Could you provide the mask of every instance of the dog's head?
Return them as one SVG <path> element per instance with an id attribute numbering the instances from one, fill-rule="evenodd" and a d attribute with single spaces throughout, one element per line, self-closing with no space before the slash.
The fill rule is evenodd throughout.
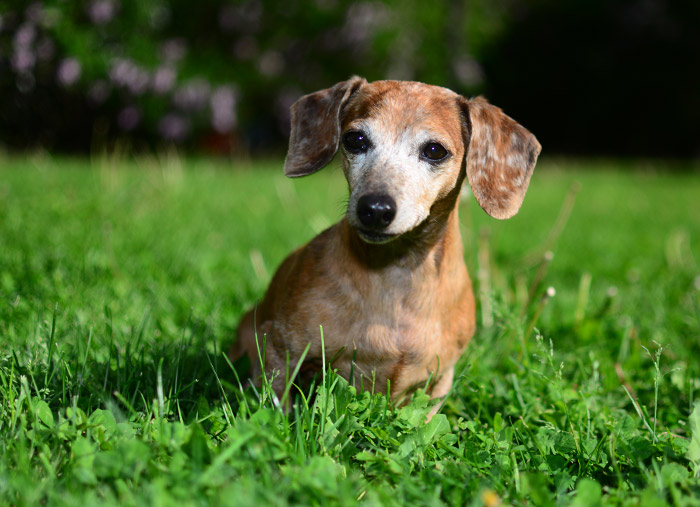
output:
<path id="1" fill-rule="evenodd" d="M 344 171 L 351 191 L 346 218 L 366 242 L 385 243 L 414 229 L 429 218 L 434 204 L 457 190 L 463 179 L 464 166 L 473 192 L 481 207 L 492 216 L 502 219 L 512 217 L 521 206 L 540 148 L 539 143 L 530 132 L 482 98 L 468 100 L 447 89 L 415 82 L 389 81 L 368 82 L 355 76 L 330 88 L 303 97 L 292 106 L 290 143 L 284 173 L 292 178 L 317 172 L 330 162 L 340 145 Z"/>

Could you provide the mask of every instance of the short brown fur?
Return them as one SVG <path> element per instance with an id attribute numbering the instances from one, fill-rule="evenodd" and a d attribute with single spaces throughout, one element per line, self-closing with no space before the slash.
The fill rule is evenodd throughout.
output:
<path id="1" fill-rule="evenodd" d="M 353 216 L 346 217 L 291 254 L 278 269 L 262 302 L 243 317 L 230 357 L 250 356 L 254 380 L 262 376 L 255 336 L 266 342 L 265 373 L 284 372 L 289 358 L 290 369 L 296 365 L 308 343 L 307 365 L 321 365 L 321 325 L 323 330 L 326 359 L 337 356 L 332 366 L 347 378 L 354 370 L 354 382 L 377 392 L 385 392 L 389 383 L 394 399 L 431 380 L 428 390 L 434 398 L 448 394 L 452 383 L 454 365 L 475 332 L 475 315 L 472 288 L 463 257 L 457 204 L 464 179 L 468 178 L 479 203 L 492 215 L 502 219 L 517 212 L 528 184 L 540 147 L 533 135 L 483 99 L 467 100 L 445 89 L 413 82 L 383 81 L 368 83 L 358 77 L 302 98 L 292 108 L 292 134 L 284 173 L 290 176 L 307 175 L 322 168 L 337 150 L 343 132 L 371 121 L 383 128 L 383 137 L 375 140 L 375 144 L 412 142 L 399 140 L 424 130 L 435 134 L 450 152 L 451 158 L 438 167 L 430 182 L 435 188 L 430 203 L 428 190 L 401 207 L 421 204 L 430 210 L 426 218 L 387 243 L 375 244 L 361 238 Z M 428 177 L 416 153 L 416 162 L 388 181 L 388 170 L 371 166 L 351 190 L 364 184 L 391 189 L 399 195 L 413 177 Z M 357 178 L 351 156 L 343 150 L 343 164 L 349 184 Z M 284 391 L 283 374 L 278 374 L 272 385 L 279 395 Z"/>

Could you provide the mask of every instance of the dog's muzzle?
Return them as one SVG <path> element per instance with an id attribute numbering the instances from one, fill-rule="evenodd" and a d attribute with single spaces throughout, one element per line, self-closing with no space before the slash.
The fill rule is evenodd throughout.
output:
<path id="1" fill-rule="evenodd" d="M 368 194 L 361 197 L 358 201 L 356 209 L 357 218 L 362 226 L 358 231 L 363 240 L 372 243 L 383 243 L 392 239 L 394 235 L 383 233 L 392 222 L 396 215 L 396 204 L 393 198 L 387 195 Z"/>

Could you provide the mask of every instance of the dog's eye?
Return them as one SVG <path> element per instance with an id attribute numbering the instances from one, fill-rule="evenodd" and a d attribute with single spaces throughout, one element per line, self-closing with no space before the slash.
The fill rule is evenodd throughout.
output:
<path id="1" fill-rule="evenodd" d="M 443 160 L 448 154 L 447 150 L 443 146 L 438 143 L 428 143 L 423 149 L 421 155 L 429 160 L 433 162 Z"/>
<path id="2" fill-rule="evenodd" d="M 367 137 L 364 133 L 356 131 L 350 131 L 343 136 L 343 144 L 347 150 L 353 153 L 361 153 L 366 151 L 370 148 L 370 143 Z"/>

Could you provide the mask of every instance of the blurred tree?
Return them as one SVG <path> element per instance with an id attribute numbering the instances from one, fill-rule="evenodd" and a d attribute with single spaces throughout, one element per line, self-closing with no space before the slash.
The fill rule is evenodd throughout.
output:
<path id="1" fill-rule="evenodd" d="M 486 93 L 491 100 L 536 132 L 546 150 L 563 153 L 609 155 L 700 156 L 700 57 L 700 31 L 696 26 L 700 16 L 700 1 L 647 0 L 532 0 L 515 4 L 507 24 L 498 37 L 491 40 L 480 56 L 487 79 Z"/>
<path id="2" fill-rule="evenodd" d="M 471 2 L 467 8 L 459 2 L 429 4 L 415 0 L 370 1 L 330 0 L 300 1 L 245 0 L 234 2 L 219 0 L 81 0 L 75 1 L 39 0 L 31 4 L 0 5 L 0 132 L 3 142 L 12 147 L 26 148 L 38 145 L 54 149 L 85 151 L 121 139 L 139 146 L 168 142 L 212 150 L 265 149 L 283 144 L 288 128 L 288 107 L 300 96 L 358 73 L 371 80 L 384 78 L 417 79 L 473 92 L 480 89 L 484 78 L 476 59 L 466 49 L 477 44 L 467 40 L 462 21 L 476 14 L 487 20 L 488 1 Z M 472 31 L 480 36 L 489 30 Z"/>
<path id="3" fill-rule="evenodd" d="M 689 136 L 671 134 L 674 129 L 655 135 L 651 123 L 671 119 L 679 130 L 692 131 L 698 111 L 697 70 L 690 80 L 684 70 L 697 52 L 697 6 L 661 0 L 569 0 L 483 0 L 432 2 L 413 0 L 285 0 L 199 0 L 37 0 L 0 3 L 0 141 L 8 147 L 87 151 L 122 140 L 136 149 L 175 142 L 187 148 L 219 152 L 283 149 L 288 127 L 288 107 L 300 96 L 357 74 L 372 80 L 387 78 L 419 80 L 445 86 L 468 95 L 482 92 L 541 137 L 546 151 L 693 154 Z"/>

